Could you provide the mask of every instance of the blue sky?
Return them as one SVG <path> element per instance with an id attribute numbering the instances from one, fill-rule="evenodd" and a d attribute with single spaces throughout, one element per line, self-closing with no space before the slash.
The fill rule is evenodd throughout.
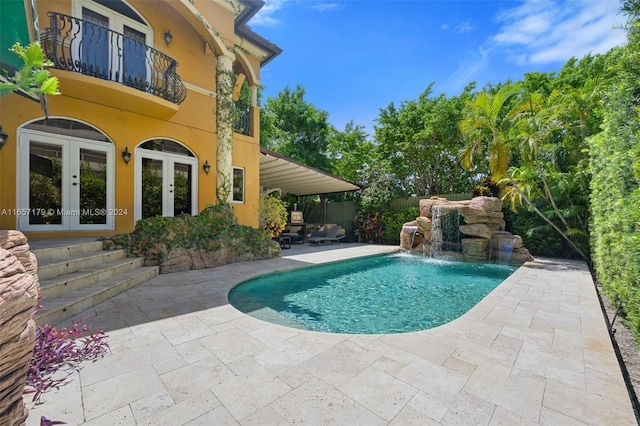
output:
<path id="1" fill-rule="evenodd" d="M 619 12 L 620 2 L 613 0 L 530 0 L 520 1 L 352 0 L 344 1 L 322 0 L 266 0 L 265 7 L 248 23 L 254 30 L 283 49 L 283 53 L 262 68 L 261 79 L 266 96 L 274 97 L 287 85 L 293 89 L 298 83 L 306 89 L 306 99 L 329 114 L 329 121 L 341 131 L 351 118 L 371 134 L 380 109 L 393 102 L 415 99 L 434 81 L 433 94 L 458 95 L 470 81 L 477 81 L 479 89 L 487 83 L 521 79 L 525 72 L 559 70 L 568 59 L 574 56 L 579 58 L 589 53 L 602 53 L 625 42 L 625 32 L 618 28 L 625 20 Z"/>

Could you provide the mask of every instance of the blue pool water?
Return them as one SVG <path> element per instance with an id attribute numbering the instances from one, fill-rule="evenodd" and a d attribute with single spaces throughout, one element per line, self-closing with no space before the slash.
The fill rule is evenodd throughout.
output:
<path id="1" fill-rule="evenodd" d="M 364 334 L 397 333 L 422 330 L 438 326 L 454 320 L 469 310 L 517 269 L 513 265 L 481 264 L 445 261 L 405 254 L 394 254 L 361 258 L 266 275 L 245 282 L 232 289 L 228 296 L 229 302 L 237 309 L 259 319 L 283 325 L 310 330 L 337 333 Z"/>

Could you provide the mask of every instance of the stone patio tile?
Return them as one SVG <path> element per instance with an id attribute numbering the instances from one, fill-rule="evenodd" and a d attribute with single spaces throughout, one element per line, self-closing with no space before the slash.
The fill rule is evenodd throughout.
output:
<path id="1" fill-rule="evenodd" d="M 581 324 L 579 315 L 564 313 L 555 314 L 541 311 L 537 311 L 532 322 L 530 328 L 548 332 L 552 332 L 556 329 L 560 329 L 578 334 L 581 333 Z"/>
<path id="2" fill-rule="evenodd" d="M 585 368 L 586 384 L 586 391 L 593 394 L 616 400 L 620 402 L 625 402 L 629 400 L 629 396 L 621 374 L 615 374 L 615 370 L 610 370 L 608 373 L 597 369 Z"/>
<path id="3" fill-rule="evenodd" d="M 223 406 L 219 406 L 208 412 L 186 423 L 185 422 L 185 426 L 208 426 L 212 425 L 219 426 L 229 426 L 240 425 L 227 410 Z"/>
<path id="4" fill-rule="evenodd" d="M 490 348 L 510 355 L 516 357 L 521 348 L 523 344 L 523 340 L 501 334 L 496 337 L 496 338 Z"/>
<path id="5" fill-rule="evenodd" d="M 316 378 L 291 391 L 271 404 L 276 411 L 291 424 L 332 425 L 369 426 L 386 425 L 387 421 L 378 416 L 360 404 L 321 380 Z"/>
<path id="6" fill-rule="evenodd" d="M 177 403 L 195 396 L 210 389 L 216 385 L 225 381 L 233 379 L 235 376 L 227 367 L 214 357 L 210 357 L 168 372 L 159 376 L 172 397 Z"/>
<path id="7" fill-rule="evenodd" d="M 518 354 L 513 352 L 510 353 L 487 347 L 474 343 L 466 343 L 458 346 L 453 356 L 463 361 L 479 366 L 484 366 L 500 372 L 506 377 L 514 365 Z"/>
<path id="8" fill-rule="evenodd" d="M 461 391 L 469 377 L 448 368 L 420 358 L 416 358 L 398 373 L 396 377 L 417 388 L 432 395 L 443 401 L 450 403 L 454 401 L 458 393 Z"/>
<path id="9" fill-rule="evenodd" d="M 393 345 L 388 344 L 383 341 L 383 339 L 379 339 L 373 342 L 372 342 L 365 347 L 380 354 L 387 358 L 394 360 L 401 364 L 406 365 L 417 357 L 415 355 Z"/>
<path id="10" fill-rule="evenodd" d="M 401 416 L 407 407 L 411 408 L 413 410 L 428 419 L 435 424 L 440 424 L 439 422 L 444 416 L 448 410 L 452 402 L 446 402 L 440 399 L 435 395 L 423 391 L 419 391 L 408 403 L 406 407 L 396 417 L 396 419 Z"/>
<path id="11" fill-rule="evenodd" d="M 538 424 L 523 418 L 517 414 L 503 408 L 499 406 L 496 406 L 493 414 L 488 425 L 493 426 L 534 426 Z M 563 423 L 558 423 L 559 426 Z"/>
<path id="12" fill-rule="evenodd" d="M 316 377 L 333 386 L 338 387 L 359 373 L 379 359 L 381 355 L 374 351 L 362 347 L 350 341 L 344 341 L 302 363 L 301 366 L 313 373 Z"/>
<path id="13" fill-rule="evenodd" d="M 85 419 L 90 420 L 132 403 L 148 395 L 165 390 L 164 385 L 150 365 L 126 373 L 114 376 L 110 378 L 87 386 L 83 386 L 83 402 L 85 413 Z"/>
<path id="14" fill-rule="evenodd" d="M 143 424 L 162 426 L 169 426 L 182 425 L 192 421 L 221 406 L 220 401 L 210 392 L 205 391 L 156 412 L 152 415 L 141 422 Z M 221 412 L 225 412 L 223 407 Z M 215 423 L 219 425 L 224 423 Z"/>
<path id="15" fill-rule="evenodd" d="M 147 420 L 163 410 L 176 404 L 175 402 L 167 390 L 163 390 L 150 395 L 145 396 L 140 399 L 129 404 L 135 419 L 140 424 L 144 424 L 148 422 Z"/>
<path id="16" fill-rule="evenodd" d="M 410 407 L 406 406 L 389 424 L 389 426 L 436 426 L 441 424 L 436 421 L 422 413 Z"/>
<path id="17" fill-rule="evenodd" d="M 542 331 L 529 328 L 505 325 L 500 332 L 500 335 L 502 335 L 518 339 L 532 343 L 541 348 L 552 348 L 553 342 L 554 332 Z"/>
<path id="18" fill-rule="evenodd" d="M 429 360 L 435 363 L 440 364 L 444 363 L 454 352 L 456 348 L 445 341 L 433 338 L 430 335 L 421 333 L 402 333 L 400 334 L 386 335 L 380 338 L 379 342 L 401 349 L 406 352 Z"/>
<path id="19" fill-rule="evenodd" d="M 263 326 L 248 333 L 266 346 L 273 347 L 277 347 L 284 341 L 302 333 L 302 330 L 262 322 Z"/>
<path id="20" fill-rule="evenodd" d="M 462 391 L 450 406 L 440 422 L 442 425 L 476 425 L 474 426 L 488 425 L 496 407 L 495 405 L 484 400 L 476 396 Z"/>
<path id="21" fill-rule="evenodd" d="M 523 370 L 537 374 L 548 379 L 552 379 L 562 382 L 579 389 L 584 389 L 585 385 L 585 377 L 582 351 L 574 351 L 574 353 L 548 351 L 540 348 L 537 345 L 525 342 L 517 357 L 514 367 Z"/>
<path id="22" fill-rule="evenodd" d="M 280 397 L 290 392 L 292 388 L 276 376 L 271 373 L 251 358 L 247 357 L 229 364 L 228 367 L 234 372 L 235 376 L 226 378 L 213 385 L 211 390 L 235 419 L 240 420 L 248 417 Z M 251 392 L 246 391 L 251 388 Z"/>
<path id="23" fill-rule="evenodd" d="M 189 363 L 180 355 L 176 355 L 171 357 L 161 360 L 152 364 L 157 374 L 160 375 L 165 373 L 182 367 Z"/>
<path id="24" fill-rule="evenodd" d="M 277 375 L 290 369 L 312 358 L 314 355 L 298 345 L 293 344 L 288 341 L 283 341 L 276 347 L 267 347 L 253 356 L 256 361 L 273 373 Z"/>
<path id="25" fill-rule="evenodd" d="M 306 333 L 301 333 L 287 340 L 288 342 L 297 346 L 314 355 L 321 353 L 343 341 L 348 340 L 349 335 L 314 332 L 304 332 Z"/>
<path id="26" fill-rule="evenodd" d="M 556 426 L 560 425 L 565 426 L 589 426 L 589 424 L 578 420 L 574 418 L 547 408 L 543 407 L 541 414 L 540 420 L 539 424 L 545 426 Z"/>
<path id="27" fill-rule="evenodd" d="M 445 367 L 469 377 L 474 372 L 478 365 L 465 361 L 464 361 L 459 358 L 455 356 L 451 356 L 443 365 Z"/>
<path id="28" fill-rule="evenodd" d="M 98 361 L 84 363 L 80 373 L 83 386 L 90 385 L 113 377 L 149 366 L 153 363 L 175 357 L 177 354 L 173 347 L 164 339 L 159 335 L 153 335 L 158 337 L 145 342 L 143 338 L 137 345 L 129 347 L 121 347 L 114 349 L 112 353 L 108 354 Z"/>
<path id="29" fill-rule="evenodd" d="M 215 355 L 218 359 L 224 363 L 229 363 L 245 357 L 256 354 L 264 350 L 266 346 L 256 339 L 236 328 L 216 333 L 199 340 L 200 343 Z"/>
<path id="30" fill-rule="evenodd" d="M 299 366 L 295 366 L 287 370 L 277 374 L 280 379 L 287 384 L 293 389 L 298 387 L 311 380 L 316 377 L 310 371 L 303 368 Z"/>
<path id="31" fill-rule="evenodd" d="M 29 411 L 29 415 L 26 422 L 26 426 L 40 426 L 40 416 L 46 416 L 49 420 L 64 421 L 70 424 L 81 424 L 85 421 L 82 400 L 80 374 L 74 370 L 55 390 L 51 390 L 42 394 L 40 400 L 43 403 L 36 405 L 32 402 L 33 394 L 26 394 L 22 396 Z M 52 378 L 57 379 L 67 376 L 65 372 L 59 372 Z"/>
<path id="32" fill-rule="evenodd" d="M 483 322 L 489 324 L 501 327 L 507 324 L 523 327 L 528 327 L 533 319 L 534 312 L 530 310 L 524 310 L 519 306 L 513 310 L 502 307 L 496 307 L 490 311 L 488 315 L 484 318 Z"/>
<path id="33" fill-rule="evenodd" d="M 620 366 L 615 355 L 614 355 L 612 351 L 599 351 L 583 350 L 584 358 L 585 367 L 610 373 L 613 371 L 620 371 Z"/>
<path id="34" fill-rule="evenodd" d="M 379 416 L 388 421 L 392 420 L 407 403 L 418 391 L 416 388 L 374 367 L 369 367 L 342 385 L 338 389 Z"/>
<path id="35" fill-rule="evenodd" d="M 136 426 L 137 424 L 134 417 L 130 407 L 128 405 L 116 410 L 110 412 L 93 420 L 84 423 L 84 425 L 89 426 L 118 425 L 121 426 Z"/>
<path id="36" fill-rule="evenodd" d="M 446 325 L 446 330 L 452 330 L 458 333 L 464 333 L 469 337 L 464 341 L 469 341 L 470 338 L 476 336 L 480 337 L 487 341 L 492 342 L 502 330 L 502 327 L 492 325 L 481 322 L 481 323 L 468 319 L 465 315 Z"/>
<path id="37" fill-rule="evenodd" d="M 518 413 L 524 418 L 536 423 L 539 419 L 542 403 L 544 391 L 544 387 L 536 387 L 528 385 L 516 380 L 500 375 L 489 369 L 477 368 L 464 387 L 465 391 L 503 408 L 513 412 Z"/>
<path id="38" fill-rule="evenodd" d="M 167 317 L 165 313 L 165 316 L 155 320 L 150 320 L 146 322 L 133 325 L 129 327 L 133 334 L 137 336 L 143 336 L 155 333 L 167 332 L 173 329 L 176 329 L 180 327 L 180 324 L 170 317 Z"/>
<path id="39" fill-rule="evenodd" d="M 406 366 L 406 364 L 401 363 L 385 356 L 382 356 L 372 364 L 371 367 L 379 371 L 384 372 L 390 375 L 395 376 L 400 370 Z"/>
<path id="40" fill-rule="evenodd" d="M 636 420 L 627 399 L 625 404 L 617 400 L 594 394 L 588 391 L 576 389 L 554 380 L 548 380 L 544 398 L 544 407 L 548 408 L 562 414 L 588 424 L 597 425 L 631 425 L 636 424 Z"/>
<path id="41" fill-rule="evenodd" d="M 290 426 L 291 424 L 283 417 L 271 406 L 267 406 L 257 411 L 257 412 L 252 415 L 242 420 L 239 424 L 246 426 L 261 426 L 265 425 L 274 426 Z"/>
<path id="42" fill-rule="evenodd" d="M 214 355 L 199 341 L 196 340 L 192 340 L 187 342 L 173 346 L 178 354 L 182 357 L 187 364 L 193 363 L 212 356 Z"/>
<path id="43" fill-rule="evenodd" d="M 198 318 L 204 323 L 210 326 L 219 325 L 219 324 L 231 321 L 245 317 L 246 315 L 229 305 L 221 306 L 197 312 L 195 315 Z"/>
<path id="44" fill-rule="evenodd" d="M 606 333 L 603 336 L 598 333 L 583 333 L 579 334 L 573 333 L 563 330 L 558 329 L 554 331 L 553 349 L 560 351 L 571 350 L 571 349 L 586 350 L 596 353 L 606 353 L 609 357 L 612 353 L 611 348 L 611 344 Z M 603 326 L 603 319 L 600 317 L 600 325 Z"/>
<path id="45" fill-rule="evenodd" d="M 242 316 L 244 317 L 232 320 L 231 322 L 234 326 L 243 331 L 247 333 L 258 330 L 265 327 L 270 324 L 266 322 L 247 315 Z"/>
<path id="46" fill-rule="evenodd" d="M 187 342 L 213 336 L 216 332 L 210 327 L 195 317 L 190 317 L 189 321 L 183 321 L 179 327 L 161 332 L 172 345 L 178 345 Z"/>

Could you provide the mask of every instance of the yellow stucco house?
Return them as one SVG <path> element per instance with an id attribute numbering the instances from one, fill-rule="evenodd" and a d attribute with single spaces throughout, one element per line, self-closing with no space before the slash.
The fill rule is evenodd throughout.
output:
<path id="1" fill-rule="evenodd" d="M 18 229 L 30 237 L 62 237 L 109 235 L 131 231 L 138 219 L 156 215 L 196 214 L 222 197 L 233 204 L 239 223 L 257 227 L 260 184 L 259 110 L 256 99 L 261 67 L 280 53 L 280 49 L 251 30 L 246 23 L 265 3 L 257 0 L 9 0 L 3 0 L 2 45 L 11 37 L 8 8 L 10 3 L 24 8 L 30 41 L 39 39 L 46 54 L 55 64 L 49 71 L 59 79 L 61 95 L 35 100 L 24 94 L 11 94 L 0 98 L 0 125 L 9 138 L 0 151 L 0 229 Z"/>

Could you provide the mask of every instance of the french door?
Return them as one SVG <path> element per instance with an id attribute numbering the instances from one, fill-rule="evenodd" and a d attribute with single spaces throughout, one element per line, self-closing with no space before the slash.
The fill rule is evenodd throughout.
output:
<path id="1" fill-rule="evenodd" d="M 111 143 L 85 140 L 73 137 L 48 134 L 22 129 L 19 139 L 19 156 L 18 209 L 18 229 L 31 231 L 44 230 L 91 230 L 114 229 L 113 213 L 114 185 L 114 149 Z"/>
<path id="2" fill-rule="evenodd" d="M 154 151 L 138 148 L 136 152 L 136 181 L 135 185 L 136 193 L 136 199 L 135 220 L 156 216 L 176 216 L 180 214 L 188 214 L 192 215 L 197 212 L 196 183 L 197 159 L 190 157 L 158 151 Z"/>

